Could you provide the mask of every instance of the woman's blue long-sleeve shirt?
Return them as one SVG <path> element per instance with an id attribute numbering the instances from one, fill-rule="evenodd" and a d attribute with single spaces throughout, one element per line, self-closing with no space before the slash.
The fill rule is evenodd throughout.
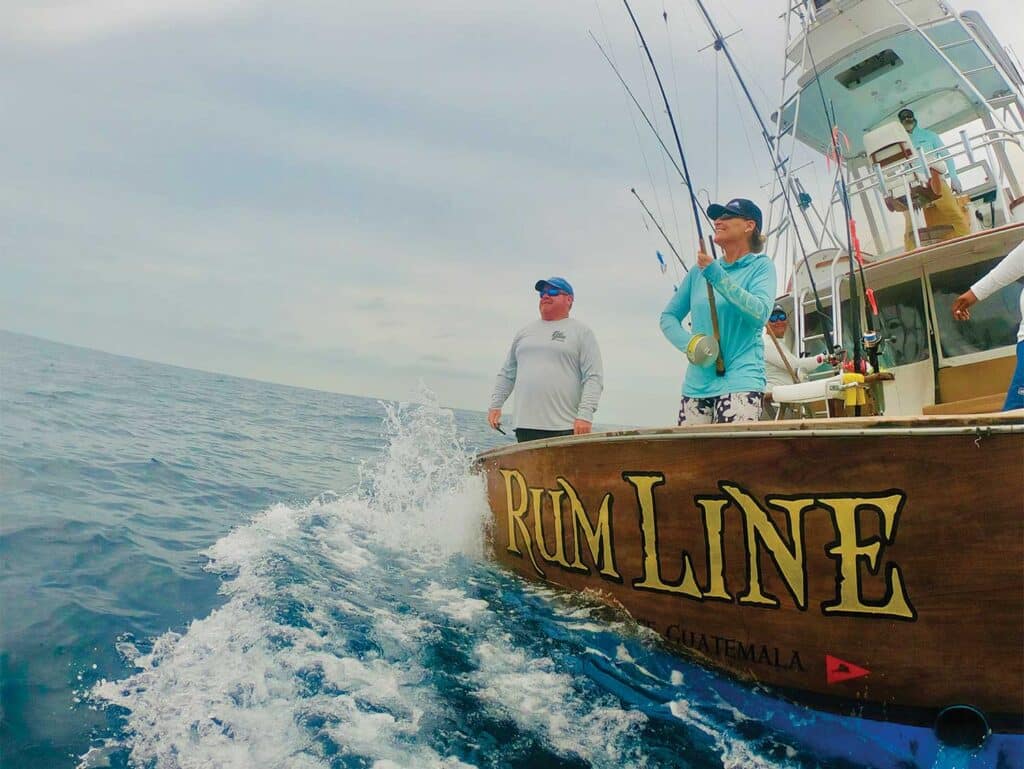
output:
<path id="1" fill-rule="evenodd" d="M 774 265 L 765 254 L 747 254 L 729 265 L 719 258 L 702 270 L 696 267 L 690 270 L 661 315 L 660 325 L 665 337 L 683 353 L 694 334 L 713 335 L 706 285 L 710 283 L 714 289 L 719 322 L 721 348 L 726 370 L 725 376 L 717 376 L 714 365 L 704 367 L 688 365 L 681 392 L 686 397 L 715 397 L 734 392 L 763 391 L 766 383 L 762 333 L 776 297 L 777 278 Z M 683 329 L 681 323 L 689 314 L 693 332 Z"/>

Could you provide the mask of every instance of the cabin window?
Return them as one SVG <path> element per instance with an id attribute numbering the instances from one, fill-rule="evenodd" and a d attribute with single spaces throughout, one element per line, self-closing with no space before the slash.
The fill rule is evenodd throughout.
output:
<path id="1" fill-rule="evenodd" d="M 852 90 L 871 81 L 897 67 L 903 63 L 899 56 L 891 49 L 886 49 L 866 59 L 836 75 L 836 80 L 848 90 Z"/>
<path id="2" fill-rule="evenodd" d="M 923 285 L 919 279 L 909 281 L 874 290 L 880 316 L 875 322 L 875 328 L 886 341 L 881 349 L 881 358 L 886 367 L 906 365 L 930 359 L 930 340 L 925 305 Z M 843 333 L 843 348 L 852 352 L 852 334 L 850 326 L 849 301 L 843 299 L 841 306 Z M 821 333 L 820 319 L 816 314 L 808 312 L 805 322 L 808 335 Z M 809 356 L 825 351 L 825 344 L 816 340 L 807 344 Z"/>
<path id="3" fill-rule="evenodd" d="M 947 358 L 976 353 L 1016 344 L 1017 331 L 1021 321 L 1020 305 L 1021 281 L 1012 283 L 971 308 L 971 320 L 963 322 L 952 319 L 952 304 L 955 299 L 994 267 L 1003 257 L 998 257 L 969 265 L 933 274 L 930 278 L 933 301 L 937 318 L 940 346 L 943 358 Z"/>
<path id="4" fill-rule="evenodd" d="M 882 350 L 883 358 L 892 365 L 899 366 L 926 360 L 930 357 L 930 341 L 925 309 L 923 288 L 920 279 L 874 290 L 879 312 L 878 330 L 884 339 Z"/>

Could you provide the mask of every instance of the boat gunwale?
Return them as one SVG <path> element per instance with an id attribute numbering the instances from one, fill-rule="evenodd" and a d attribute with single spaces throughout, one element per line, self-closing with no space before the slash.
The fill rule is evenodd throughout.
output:
<path id="1" fill-rule="evenodd" d="M 496 447 L 479 453 L 476 461 L 484 461 L 520 451 L 594 444 L 643 441 L 684 440 L 701 438 L 738 439 L 791 439 L 813 437 L 843 438 L 884 436 L 893 437 L 911 437 L 927 435 L 971 435 L 981 437 L 996 434 L 1024 434 L 1024 410 L 957 416 L 926 416 L 893 418 L 879 417 L 846 417 L 733 423 L 605 431 L 581 435 L 562 436 Z"/>

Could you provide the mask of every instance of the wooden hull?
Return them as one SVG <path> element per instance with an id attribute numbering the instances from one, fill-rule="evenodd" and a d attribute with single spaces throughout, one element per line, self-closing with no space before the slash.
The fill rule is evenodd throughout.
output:
<path id="1" fill-rule="evenodd" d="M 913 724 L 931 724 L 945 706 L 960 704 L 978 708 L 996 732 L 1021 732 L 1024 725 L 1024 426 L 1019 415 L 951 418 L 845 419 L 649 430 L 559 439 L 492 450 L 480 456 L 494 519 L 493 550 L 496 560 L 523 576 L 572 589 L 600 591 L 676 649 L 742 679 L 762 683 L 799 702 L 832 711 Z"/>

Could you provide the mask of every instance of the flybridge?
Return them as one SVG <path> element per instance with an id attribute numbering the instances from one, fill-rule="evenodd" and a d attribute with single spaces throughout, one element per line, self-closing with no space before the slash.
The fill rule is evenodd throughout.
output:
<path id="1" fill-rule="evenodd" d="M 879 168 L 871 133 L 890 124 L 898 129 L 897 112 L 909 106 L 922 126 L 939 133 L 959 130 L 958 139 L 927 153 L 924 165 L 950 160 L 960 173 L 970 173 L 964 191 L 974 202 L 986 197 L 985 226 L 992 227 L 1013 221 L 1012 203 L 1024 193 L 1007 151 L 1024 146 L 1024 96 L 1020 71 L 977 13 L 960 14 L 939 0 L 836 0 L 811 6 L 802 0 L 790 0 L 786 21 L 787 47 L 780 108 L 772 117 L 780 164 L 789 167 L 798 141 L 820 155 L 832 152 L 834 125 L 842 132 L 841 152 L 849 168 L 850 195 L 863 209 L 875 253 L 897 253 L 903 244 L 889 236 L 882 197 L 907 183 L 908 168 Z M 845 247 L 844 237 L 835 237 L 843 222 L 828 223 L 829 216 L 805 215 L 800 223 L 819 247 Z M 797 225 L 776 189 L 766 234 L 785 238 Z M 785 185 L 802 191 L 799 181 L 787 174 Z"/>

